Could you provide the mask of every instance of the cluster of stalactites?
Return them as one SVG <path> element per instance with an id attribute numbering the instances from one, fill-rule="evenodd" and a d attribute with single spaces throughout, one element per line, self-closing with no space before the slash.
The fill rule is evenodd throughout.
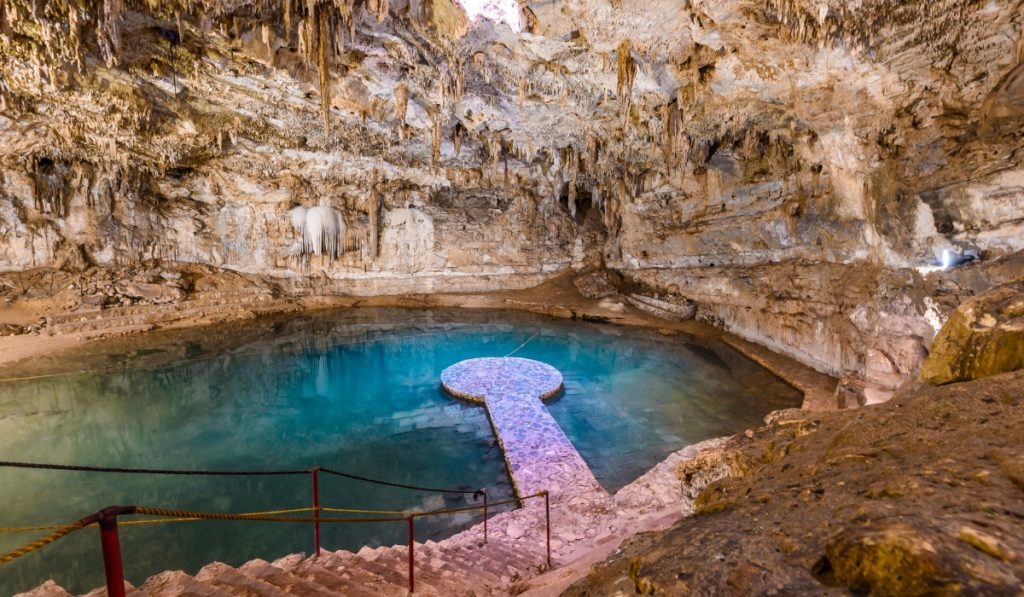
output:
<path id="1" fill-rule="evenodd" d="M 122 26 L 129 7 L 148 11 L 161 18 L 174 18 L 179 40 L 185 36 L 183 16 L 194 15 L 201 20 L 203 31 L 210 30 L 215 19 L 229 19 L 236 34 L 238 23 L 220 2 L 209 5 L 193 0 L 158 1 L 154 0 L 54 0 L 47 2 L 16 0 L 0 0 L 0 31 L 21 23 L 39 23 L 41 32 L 35 51 L 46 60 L 39 60 L 60 69 L 68 61 L 81 67 L 84 63 L 83 31 L 89 24 L 93 24 L 96 42 L 103 60 L 109 68 L 119 64 L 122 47 Z M 297 32 L 299 46 L 306 63 L 318 72 L 321 110 L 325 128 L 329 130 L 332 81 L 330 71 L 333 58 L 345 50 L 345 32 L 350 40 L 354 39 L 358 12 L 364 10 L 382 22 L 389 12 L 389 0 L 262 0 L 251 6 L 256 17 L 264 20 L 282 18 L 285 40 L 291 44 Z"/>
<path id="2" fill-rule="evenodd" d="M 963 15 L 976 11 L 978 2 L 971 0 L 938 0 L 927 3 L 908 3 L 903 0 L 866 0 L 855 3 L 833 2 L 825 3 L 808 0 L 765 0 L 765 16 L 780 23 L 780 37 L 786 41 L 818 45 L 819 47 L 850 46 L 872 47 L 886 39 L 899 44 L 914 43 L 914 39 L 935 42 L 934 37 L 940 29 L 949 30 L 952 36 L 962 33 Z M 881 34 L 885 29 L 901 28 L 907 32 L 903 35 Z"/>
<path id="3" fill-rule="evenodd" d="M 355 37 L 355 12 L 359 7 L 356 0 L 282 0 L 282 13 L 286 39 L 291 41 L 293 22 L 298 16 L 302 20 L 297 25 L 299 46 L 307 64 L 315 65 L 318 77 L 321 111 L 325 132 L 330 133 L 330 111 L 332 96 L 331 66 L 333 57 L 344 51 L 346 31 L 351 44 Z M 387 0 L 366 0 L 365 8 L 380 20 L 386 16 L 388 8 Z"/>

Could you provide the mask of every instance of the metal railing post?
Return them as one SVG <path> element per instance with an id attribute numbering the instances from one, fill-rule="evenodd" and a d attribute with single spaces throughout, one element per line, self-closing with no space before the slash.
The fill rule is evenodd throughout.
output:
<path id="1" fill-rule="evenodd" d="M 407 519 L 408 531 L 408 572 L 409 592 L 414 593 L 414 521 L 414 516 L 409 516 Z"/>
<path id="2" fill-rule="evenodd" d="M 546 542 L 547 564 L 549 570 L 551 567 L 551 537 L 550 514 L 549 491 L 543 492 L 545 503 L 546 533 Z"/>
<path id="3" fill-rule="evenodd" d="M 103 557 L 107 591 L 108 597 L 125 597 L 126 593 L 124 582 L 123 565 L 120 547 L 116 511 L 111 507 L 102 512 L 99 521 L 101 546 Z"/>
<path id="4" fill-rule="evenodd" d="M 488 493 L 486 487 L 480 491 L 482 491 L 484 503 L 483 504 L 484 542 L 487 543 L 488 541 Z"/>
<path id="5" fill-rule="evenodd" d="M 321 550 L 320 519 L 321 512 L 319 497 L 319 486 L 318 479 L 319 467 L 314 467 L 311 471 L 312 481 L 314 532 L 314 557 L 319 557 Z"/>

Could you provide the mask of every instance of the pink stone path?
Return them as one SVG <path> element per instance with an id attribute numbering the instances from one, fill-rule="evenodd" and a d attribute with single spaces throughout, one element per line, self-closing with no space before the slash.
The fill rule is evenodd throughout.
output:
<path id="1" fill-rule="evenodd" d="M 457 397 L 484 404 L 500 445 L 518 498 L 549 490 L 553 499 L 589 496 L 594 494 L 607 495 L 573 445 L 542 403 L 542 399 L 554 397 L 562 389 L 562 375 L 551 366 L 534 360 L 513 357 L 469 359 L 451 366 L 441 374 L 442 385 L 447 392 Z"/>

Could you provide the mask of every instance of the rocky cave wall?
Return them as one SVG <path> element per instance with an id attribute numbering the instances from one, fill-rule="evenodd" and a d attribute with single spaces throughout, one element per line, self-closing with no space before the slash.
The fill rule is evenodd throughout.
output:
<path id="1" fill-rule="evenodd" d="M 628 284 L 671 301 L 696 302 L 698 316 L 830 373 L 888 390 L 916 371 L 938 327 L 962 299 L 1019 276 L 1024 228 L 1024 3 L 1019 0 L 904 2 L 896 0 L 723 0 L 579 0 L 519 2 L 524 32 L 467 17 L 451 0 L 176 1 L 0 0 L 0 270 L 138 263 L 149 259 L 194 262 L 277 278 L 316 279 L 319 291 L 361 294 L 521 288 L 573 267 L 602 266 L 622 272 Z M 304 254 L 287 212 L 295 205 L 334 207 L 345 223 L 339 258 Z M 944 256 L 975 259 L 975 265 L 931 273 L 917 269 L 939 264 Z"/>

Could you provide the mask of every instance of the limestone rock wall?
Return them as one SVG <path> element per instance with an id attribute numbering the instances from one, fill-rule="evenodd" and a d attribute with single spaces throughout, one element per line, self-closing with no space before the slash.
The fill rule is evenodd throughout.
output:
<path id="1" fill-rule="evenodd" d="M 471 22 L 455 0 L 208 1 L 0 0 L 0 270 L 128 265 L 151 259 L 190 262 L 316 286 L 317 291 L 362 294 L 494 289 L 526 286 L 573 267 L 602 266 L 623 273 L 626 282 L 698 307 L 698 315 L 836 375 L 851 375 L 889 389 L 915 373 L 938 327 L 961 300 L 1012 277 L 1001 270 L 1024 246 L 1024 11 L 1017 0 L 862 1 L 786 0 L 519 1 L 523 32 L 484 20 Z M 335 208 L 344 224 L 339 258 L 305 255 L 288 213 L 294 206 Z M 921 273 L 945 261 L 977 264 L 948 272 Z"/>

